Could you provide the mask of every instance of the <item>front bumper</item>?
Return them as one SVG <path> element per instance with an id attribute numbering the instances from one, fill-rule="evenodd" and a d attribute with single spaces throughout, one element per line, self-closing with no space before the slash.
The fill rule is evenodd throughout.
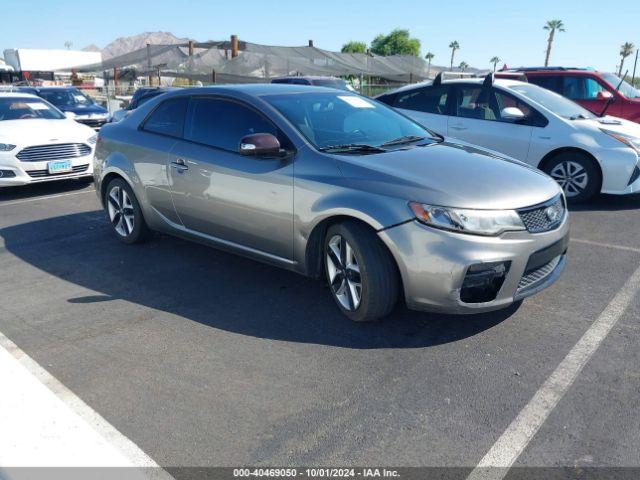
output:
<path id="1" fill-rule="evenodd" d="M 30 184 L 86 177 L 93 175 L 93 154 L 71 159 L 73 172 L 49 174 L 48 169 L 48 162 L 22 162 L 14 157 L 5 158 L 0 158 L 0 187 L 20 186 Z"/>
<path id="2" fill-rule="evenodd" d="M 527 232 L 509 232 L 497 237 L 488 237 L 455 233 L 431 228 L 414 220 L 379 232 L 379 236 L 389 249 L 397 262 L 402 279 L 407 306 L 411 309 L 447 313 L 477 313 L 505 308 L 517 301 L 535 294 L 553 284 L 559 277 L 566 263 L 566 247 L 569 236 L 569 224 L 567 215 L 562 224 L 553 231 L 534 234 Z M 461 301 L 461 290 L 470 266 L 495 262 L 508 262 L 508 270 L 495 298 L 490 301 L 473 303 Z"/>

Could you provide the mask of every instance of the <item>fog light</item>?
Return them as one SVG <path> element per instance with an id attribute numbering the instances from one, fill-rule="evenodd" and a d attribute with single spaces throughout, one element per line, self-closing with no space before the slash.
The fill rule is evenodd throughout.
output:
<path id="1" fill-rule="evenodd" d="M 10 178 L 15 177 L 15 172 L 11 170 L 0 170 L 0 178 Z"/>
<path id="2" fill-rule="evenodd" d="M 466 303 L 478 303 L 487 302 L 495 300 L 499 291 L 503 284 L 511 264 L 510 260 L 505 262 L 496 262 L 476 264 L 470 266 L 467 271 L 461 290 L 460 296 L 462 301 Z"/>

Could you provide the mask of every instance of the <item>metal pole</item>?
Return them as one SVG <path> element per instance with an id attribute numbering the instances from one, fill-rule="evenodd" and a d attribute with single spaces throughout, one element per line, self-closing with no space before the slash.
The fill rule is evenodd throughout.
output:
<path id="1" fill-rule="evenodd" d="M 636 54 L 635 59 L 633 72 L 632 79 L 632 85 L 635 86 L 636 69 L 638 61 L 638 57 L 639 49 L 636 49 Z"/>
<path id="2" fill-rule="evenodd" d="M 193 85 L 191 76 L 193 72 L 192 58 L 194 53 L 194 44 L 193 40 L 189 40 L 188 45 L 189 65 L 189 74 L 188 85 Z"/>
<path id="3" fill-rule="evenodd" d="M 231 35 L 231 54 L 232 58 L 234 58 L 238 56 L 238 39 L 237 35 Z"/>
<path id="4" fill-rule="evenodd" d="M 149 86 L 151 86 L 153 82 L 153 75 L 151 63 L 150 47 L 150 43 L 148 41 L 146 45 L 147 57 L 148 77 L 149 82 Z"/>

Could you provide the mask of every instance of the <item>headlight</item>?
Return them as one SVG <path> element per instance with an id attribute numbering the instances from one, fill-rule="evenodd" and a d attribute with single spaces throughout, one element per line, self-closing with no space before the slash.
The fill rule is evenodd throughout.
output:
<path id="1" fill-rule="evenodd" d="M 1 143 L 0 144 L 0 152 L 7 152 L 13 150 L 16 146 L 16 145 Z"/>
<path id="2" fill-rule="evenodd" d="M 490 236 L 498 235 L 506 231 L 516 231 L 525 230 L 525 226 L 515 210 L 481 210 L 453 208 L 427 205 L 414 202 L 410 202 L 410 207 L 418 220 L 432 227 L 456 232 Z"/>
<path id="3" fill-rule="evenodd" d="M 616 132 L 605 129 L 601 129 L 602 132 L 608 135 L 629 147 L 640 153 L 640 138 L 633 137 Z"/>
<path id="4" fill-rule="evenodd" d="M 95 145 L 97 141 L 97 134 L 93 134 L 87 141 L 88 143 L 92 145 Z"/>

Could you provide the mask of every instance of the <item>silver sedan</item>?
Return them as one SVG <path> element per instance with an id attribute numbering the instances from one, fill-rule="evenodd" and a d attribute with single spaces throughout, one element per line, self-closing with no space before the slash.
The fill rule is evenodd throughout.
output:
<path id="1" fill-rule="evenodd" d="M 117 237 L 127 244 L 146 240 L 152 231 L 161 231 L 201 242 L 327 281 L 338 308 L 353 321 L 375 320 L 389 314 L 401 296 L 412 309 L 459 313 L 472 313 L 503 308 L 551 285 L 564 269 L 569 227 L 564 195 L 558 185 L 546 175 L 519 162 L 473 146 L 441 137 L 382 104 L 346 91 L 290 85 L 243 85 L 180 90 L 151 100 L 119 123 L 105 126 L 99 134 L 94 171 L 97 190 Z"/>

